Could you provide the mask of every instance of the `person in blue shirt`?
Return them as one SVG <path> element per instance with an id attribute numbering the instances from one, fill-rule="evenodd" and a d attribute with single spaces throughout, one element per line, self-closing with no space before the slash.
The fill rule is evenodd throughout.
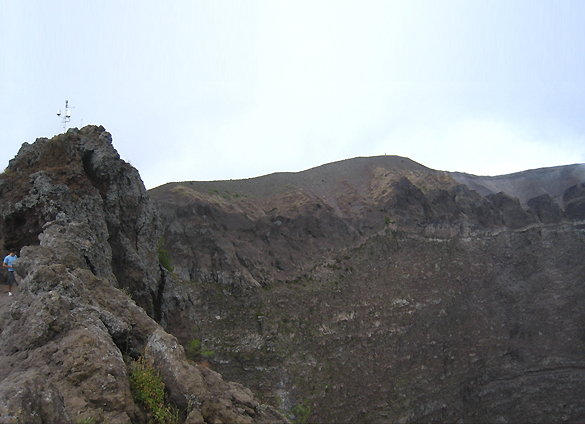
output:
<path id="1" fill-rule="evenodd" d="M 16 251 L 11 251 L 4 259 L 3 263 L 3 267 L 9 268 L 8 269 L 8 273 L 7 284 L 9 288 L 9 296 L 12 296 L 12 284 L 16 282 L 14 274 L 14 270 L 12 267 L 13 262 L 18 258 L 16 254 Z"/>

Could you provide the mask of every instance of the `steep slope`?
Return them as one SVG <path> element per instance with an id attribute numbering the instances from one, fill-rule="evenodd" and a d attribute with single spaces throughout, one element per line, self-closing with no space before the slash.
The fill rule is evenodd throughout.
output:
<path id="1" fill-rule="evenodd" d="M 89 223 L 99 242 L 87 253 L 87 264 L 97 276 L 105 278 L 118 287 L 128 289 L 140 306 L 153 316 L 161 279 L 157 258 L 156 242 L 162 231 L 155 208 L 148 196 L 138 173 L 133 167 L 121 160 L 111 143 L 111 136 L 103 127 L 87 126 L 80 130 L 70 129 L 67 133 L 50 139 L 40 138 L 32 145 L 24 143 L 16 157 L 12 160 L 0 179 L 0 208 L 3 218 L 0 222 L 0 234 L 4 247 L 8 249 L 39 244 L 38 236 L 42 231 L 44 225 L 62 215 L 76 221 Z"/>
<path id="2" fill-rule="evenodd" d="M 170 183 L 149 191 L 150 196 L 159 204 L 165 227 L 166 247 L 172 250 L 176 273 L 184 280 L 219 281 L 244 287 L 268 284 L 276 280 L 291 279 L 318 261 L 327 258 L 331 251 L 361 243 L 367 237 L 390 224 L 416 226 L 429 233 L 482 231 L 486 228 L 501 225 L 503 213 L 491 202 L 459 184 L 446 173 L 431 170 L 406 158 L 385 156 L 373 158 L 359 158 L 326 165 L 302 172 L 274 174 L 249 180 L 229 181 Z M 520 211 L 519 220 L 526 219 Z M 461 227 L 454 229 L 454 222 Z"/>
<path id="3" fill-rule="evenodd" d="M 308 422 L 374 422 L 460 421 L 465 422 L 578 421 L 585 419 L 583 392 L 585 388 L 584 312 L 585 184 L 577 165 L 557 171 L 539 170 L 502 180 L 497 187 L 514 187 L 512 193 L 488 191 L 483 195 L 444 172 L 433 171 L 402 157 L 377 157 L 343 161 L 299 173 L 271 175 L 244 181 L 192 182 L 167 184 L 149 192 L 163 210 L 165 242 L 180 276 L 191 283 L 183 286 L 196 305 L 196 326 L 190 331 L 176 333 L 182 343 L 199 339 L 206 350 L 215 352 L 209 360 L 214 368 L 235 381 L 246 381 L 260 396 L 297 418 L 308 416 Z"/>
<path id="4" fill-rule="evenodd" d="M 162 390 L 163 386 L 148 386 L 143 396 L 132 377 L 140 363 L 160 374 L 166 395 L 164 402 L 171 410 L 175 422 L 204 423 L 228 422 L 249 423 L 289 422 L 270 406 L 259 404 L 250 390 L 240 384 L 223 381 L 220 375 L 187 359 L 183 347 L 152 318 L 162 323 L 181 321 L 181 312 L 166 309 L 190 302 L 180 291 L 180 284 L 158 264 L 159 219 L 136 170 L 121 160 L 111 143 L 111 136 L 101 127 L 86 127 L 80 130 L 72 129 L 65 134 L 24 145 L 0 178 L 0 235 L 5 247 L 19 250 L 19 259 L 13 264 L 21 282 L 8 307 L 0 310 L 0 423 L 140 423 L 153 422 L 155 411 L 149 412 L 145 406 L 156 388 Z"/>
<path id="5" fill-rule="evenodd" d="M 450 235 L 480 234 L 501 227 L 517 229 L 540 223 L 558 223 L 565 219 L 574 220 L 582 216 L 583 200 L 580 185 L 585 179 L 585 166 L 575 165 L 537 170 L 497 177 L 478 177 L 466 174 L 434 171 L 408 159 L 394 156 L 382 156 L 341 161 L 297 173 L 279 173 L 247 180 L 170 183 L 151 190 L 149 194 L 159 204 L 165 225 L 166 247 L 172 250 L 176 273 L 185 280 L 217 281 L 244 286 L 255 286 L 293 278 L 309 266 L 328 257 L 331 251 L 358 244 L 390 223 L 398 227 L 416 228 L 425 234 Z"/>
<path id="6" fill-rule="evenodd" d="M 485 196 L 486 195 L 504 192 L 512 197 L 518 198 L 525 205 L 529 199 L 544 195 L 549 195 L 558 202 L 562 203 L 562 196 L 569 187 L 582 183 L 585 179 L 585 165 L 581 164 L 562 166 L 531 170 L 510 174 L 491 177 L 487 176 L 478 176 L 462 173 L 453 172 L 449 174 L 458 182 L 467 186 Z"/>

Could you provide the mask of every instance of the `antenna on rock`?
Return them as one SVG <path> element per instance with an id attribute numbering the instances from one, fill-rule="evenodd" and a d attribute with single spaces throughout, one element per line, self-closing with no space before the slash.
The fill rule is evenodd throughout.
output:
<path id="1" fill-rule="evenodd" d="M 66 100 L 65 108 L 65 112 L 63 116 L 62 122 L 63 126 L 65 132 L 66 131 L 66 127 L 68 122 L 70 122 L 71 114 L 70 109 L 75 107 L 69 107 L 68 102 L 68 100 Z M 61 116 L 62 114 L 60 108 L 57 112 L 57 116 Z"/>

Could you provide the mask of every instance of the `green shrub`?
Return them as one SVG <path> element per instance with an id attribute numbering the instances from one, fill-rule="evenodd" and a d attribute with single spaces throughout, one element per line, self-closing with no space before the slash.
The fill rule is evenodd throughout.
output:
<path id="1" fill-rule="evenodd" d="M 304 402 L 297 405 L 292 409 L 292 414 L 288 416 L 294 424 L 304 424 L 307 420 L 311 413 L 311 408 L 308 402 Z"/>
<path id="2" fill-rule="evenodd" d="M 200 339 L 193 339 L 189 341 L 189 345 L 186 351 L 186 355 L 188 359 L 198 362 L 202 357 L 208 358 L 214 355 L 216 353 L 212 350 L 204 349 Z"/>
<path id="3" fill-rule="evenodd" d="M 131 364 L 130 371 L 130 379 L 132 392 L 135 398 L 150 414 L 150 422 L 158 424 L 173 424 L 178 422 L 178 415 L 173 413 L 171 407 L 167 402 L 165 396 L 165 386 L 157 370 L 155 370 L 153 363 L 142 356 L 136 361 Z"/>
<path id="4" fill-rule="evenodd" d="M 166 269 L 170 272 L 174 271 L 174 267 L 172 264 L 168 251 L 163 248 L 164 239 L 165 238 L 161 237 L 158 243 L 158 247 L 159 263 Z"/>

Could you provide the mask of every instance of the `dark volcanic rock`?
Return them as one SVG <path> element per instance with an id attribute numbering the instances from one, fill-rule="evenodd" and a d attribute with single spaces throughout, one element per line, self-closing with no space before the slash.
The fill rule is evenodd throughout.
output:
<path id="1" fill-rule="evenodd" d="M 242 181 L 171 183 L 153 190 L 149 193 L 159 203 L 165 226 L 165 247 L 172 252 L 176 273 L 184 279 L 199 282 L 214 282 L 246 288 L 295 278 L 316 263 L 329 257 L 331 251 L 355 245 L 390 224 L 400 227 L 416 228 L 430 233 L 484 231 L 485 227 L 502 225 L 499 211 L 486 199 L 456 182 L 445 173 L 431 170 L 404 158 L 395 157 L 357 158 L 295 174 L 278 174 Z"/>
<path id="2" fill-rule="evenodd" d="M 585 164 L 570 165 L 537 169 L 497 176 L 478 176 L 456 172 L 449 173 L 456 181 L 469 187 L 484 196 L 503 192 L 520 200 L 523 205 L 530 199 L 547 193 L 558 202 L 562 200 L 563 194 L 568 188 L 585 180 Z"/>
<path id="3" fill-rule="evenodd" d="M 544 197 L 535 198 L 528 209 L 516 198 L 502 192 L 485 197 L 465 185 L 459 184 L 448 174 L 431 170 L 404 158 L 378 157 L 345 161 L 294 174 L 277 174 L 241 181 L 189 182 L 168 184 L 152 190 L 150 194 L 161 206 L 165 228 L 165 247 L 172 252 L 176 272 L 182 279 L 199 282 L 217 282 L 242 288 L 268 285 L 276 281 L 292 280 L 320 261 L 328 258 L 332 251 L 341 250 L 359 243 L 389 225 L 393 228 L 415 229 L 426 235 L 455 235 L 480 234 L 505 228 L 522 229 L 541 221 L 545 223 L 558 223 L 565 217 L 561 206 L 553 199 L 545 205 Z M 539 172 L 530 171 L 527 176 L 514 174 L 514 181 L 522 181 L 521 187 L 532 187 L 531 192 L 542 184 L 559 198 L 557 191 L 564 183 L 554 181 L 546 171 L 540 171 L 548 177 L 544 181 Z M 580 201 L 574 199 L 569 206 L 569 219 L 578 219 Z M 564 169 L 553 174 L 569 175 L 574 182 L 579 173 Z M 505 180 L 500 179 L 498 184 L 505 186 Z M 517 193 L 519 188 L 511 183 Z"/>
<path id="4" fill-rule="evenodd" d="M 198 338 L 215 355 L 209 358 L 213 367 L 232 379 L 250 384 L 263 398 L 298 418 L 309 413 L 309 422 L 483 422 L 578 421 L 584 419 L 585 361 L 583 341 L 585 269 L 581 259 L 585 246 L 581 209 L 583 182 L 580 166 L 530 171 L 506 177 L 467 177 L 430 170 L 403 158 L 381 157 L 343 161 L 295 174 L 277 174 L 244 181 L 191 182 L 168 184 L 150 192 L 165 212 L 165 243 L 181 276 L 192 281 L 184 287 L 198 309 L 198 324 L 191 334 L 182 329 L 181 343 Z"/>
<path id="5" fill-rule="evenodd" d="M 0 209 L 3 218 L 0 222 L 0 231 L 5 249 L 9 249 L 38 244 L 38 237 L 44 225 L 62 215 L 71 220 L 89 223 L 97 242 L 86 253 L 87 263 L 96 275 L 107 279 L 118 286 L 129 289 L 137 303 L 153 316 L 160 278 L 156 243 L 161 234 L 160 224 L 154 207 L 148 196 L 137 171 L 121 159 L 113 147 L 110 134 L 101 127 L 89 126 L 80 130 L 74 129 L 50 139 L 40 138 L 32 145 L 25 143 L 16 157 L 11 160 L 6 172 L 0 177 Z"/>
<path id="6" fill-rule="evenodd" d="M 501 211 L 502 215 L 502 221 L 505 226 L 514 229 L 524 228 L 532 224 L 536 223 L 536 220 L 532 214 L 521 206 L 519 199 L 510 196 L 502 192 L 495 194 L 491 194 L 486 197 L 493 202 L 497 209 Z"/>
<path id="7" fill-rule="evenodd" d="M 242 181 L 170 183 L 149 192 L 161 209 L 163 228 L 135 170 L 120 160 L 103 128 L 90 127 L 25 146 L 0 178 L 1 236 L 5 247 L 23 248 L 15 267 L 24 279 L 11 307 L 0 312 L 0 422 L 18 417 L 23 422 L 73 422 L 91 417 L 98 422 L 144 422 L 148 419 L 131 396 L 126 363 L 142 355 L 159 367 L 169 398 L 179 407 L 186 422 L 286 422 L 273 408 L 259 404 L 251 392 L 299 422 L 548 422 L 585 420 L 585 279 L 584 180 L 581 166 L 561 167 L 497 177 L 479 177 L 435 171 L 400 157 L 359 158 L 327 165 L 299 173 L 283 173 Z M 175 266 L 174 274 L 160 268 L 156 245 L 161 236 Z M 196 365 L 205 361 L 216 371 Z M 226 383 L 217 372 L 238 383 Z M 126 288 L 136 303 L 118 288 Z"/>
<path id="8" fill-rule="evenodd" d="M 430 206 L 422 190 L 411 183 L 408 178 L 404 177 L 398 181 L 391 191 L 390 198 L 383 207 L 384 211 L 390 213 L 391 217 L 398 214 L 405 225 L 412 225 L 411 222 L 423 222 L 427 221 L 431 213 Z"/>
<path id="9" fill-rule="evenodd" d="M 585 184 L 581 182 L 581 184 L 573 186 L 567 189 L 564 194 L 563 199 L 566 209 L 566 213 L 569 218 L 577 220 L 585 220 Z"/>
<path id="10" fill-rule="evenodd" d="M 549 194 L 543 194 L 543 195 L 530 199 L 527 204 L 530 209 L 534 211 L 539 221 L 546 224 L 560 223 L 563 217 L 563 212 L 559 206 Z"/>
<path id="11" fill-rule="evenodd" d="M 91 418 L 96 422 L 118 423 L 147 422 L 146 417 L 134 403 L 123 355 L 148 357 L 158 369 L 173 402 L 186 415 L 201 405 L 198 415 L 208 422 L 229 417 L 232 422 L 274 422 L 283 420 L 269 409 L 264 412 L 243 386 L 223 382 L 220 376 L 187 361 L 182 347 L 125 294 L 91 272 L 83 255 L 96 240 L 88 223 L 50 222 L 40 236 L 40 246 L 23 247 L 20 258 L 14 264 L 15 271 L 23 277 L 16 300 L 11 306 L 9 316 L 3 324 L 0 343 L 0 423 L 15 419 L 25 423 L 58 422 L 76 422 L 83 418 Z M 240 407 L 241 399 L 249 399 Z"/>
<path id="12" fill-rule="evenodd" d="M 129 374 L 137 358 L 142 357 L 160 373 L 169 401 L 177 409 L 180 422 L 198 423 L 211 422 L 266 423 L 289 422 L 271 406 L 259 404 L 249 389 L 237 383 L 224 382 L 219 374 L 187 360 L 183 347 L 144 311 L 163 323 L 175 324 L 185 317 L 185 326 L 193 327 L 193 301 L 172 275 L 162 270 L 158 262 L 159 219 L 136 171 L 120 159 L 111 144 L 111 136 L 100 127 L 86 127 L 49 139 L 40 139 L 33 145 L 25 144 L 0 179 L 1 237 L 6 247 L 19 249 L 19 258 L 13 266 L 21 280 L 16 295 L 0 301 L 0 423 L 22 422 L 27 423 L 144 423 L 153 421 L 133 396 Z"/>

